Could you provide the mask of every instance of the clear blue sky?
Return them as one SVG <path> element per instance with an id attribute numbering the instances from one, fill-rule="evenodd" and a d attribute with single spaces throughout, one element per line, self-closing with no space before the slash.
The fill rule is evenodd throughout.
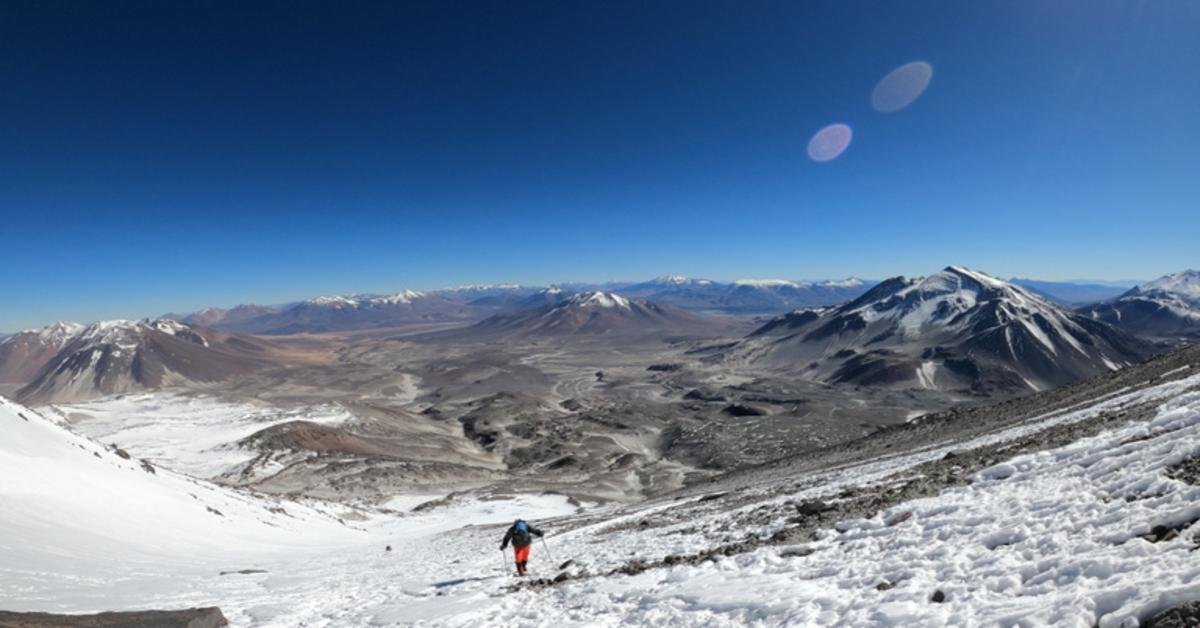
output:
<path id="1" fill-rule="evenodd" d="M 243 302 L 278 302 L 325 293 L 431 288 L 461 283 L 633 279 L 669 272 L 716 278 L 921 275 L 954 262 L 1002 276 L 1148 278 L 1200 264 L 1200 4 L 1192 2 L 786 2 L 309 3 L 305 2 L 3 2 L 0 18 L 0 331 L 60 320 L 133 317 Z M 888 71 L 916 59 L 933 66 L 932 82 L 915 104 L 892 114 L 871 109 L 871 91 Z M 853 128 L 853 142 L 839 158 L 821 164 L 808 159 L 805 146 L 816 131 L 836 121 Z"/>

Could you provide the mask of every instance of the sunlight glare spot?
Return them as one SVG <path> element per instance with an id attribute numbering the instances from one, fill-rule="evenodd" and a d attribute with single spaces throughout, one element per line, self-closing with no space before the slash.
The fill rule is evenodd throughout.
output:
<path id="1" fill-rule="evenodd" d="M 921 96 L 928 86 L 932 76 L 932 67 L 924 61 L 914 61 L 897 67 L 882 78 L 877 84 L 872 92 L 871 101 L 873 108 L 881 112 L 895 112 L 908 106 Z"/>
<path id="2" fill-rule="evenodd" d="M 811 139 L 808 144 L 807 151 L 810 158 L 818 162 L 826 162 L 834 159 L 841 155 L 848 147 L 852 138 L 852 131 L 850 127 L 841 123 L 836 123 L 827 126 L 818 131 Z"/>

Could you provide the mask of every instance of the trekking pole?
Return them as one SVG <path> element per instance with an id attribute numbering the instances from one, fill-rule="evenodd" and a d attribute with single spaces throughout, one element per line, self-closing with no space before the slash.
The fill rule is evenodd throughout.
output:
<path id="1" fill-rule="evenodd" d="M 547 557 L 551 562 L 555 562 L 554 561 L 546 543 L 544 537 L 539 537 L 543 545 L 544 550 L 546 551 Z"/>
<path id="2" fill-rule="evenodd" d="M 502 548 L 500 551 L 501 559 L 501 573 L 505 572 L 507 569 L 507 562 L 505 556 L 505 552 Z"/>

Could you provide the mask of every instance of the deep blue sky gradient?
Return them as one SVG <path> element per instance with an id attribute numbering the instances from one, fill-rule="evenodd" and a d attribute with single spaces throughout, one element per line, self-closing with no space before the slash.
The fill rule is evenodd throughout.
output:
<path id="1" fill-rule="evenodd" d="M 784 2 L 385 3 L 5 2 L 0 12 L 0 331 L 55 321 L 140 316 L 243 302 L 275 303 L 326 293 L 433 288 L 463 283 L 635 279 L 671 272 L 719 279 L 921 275 L 954 262 L 1001 276 L 1147 278 L 1200 265 L 1200 4 L 1187 2 Z M 870 109 L 870 90 L 885 73 L 913 59 L 928 61 L 935 71 L 929 89 L 911 107 L 888 115 Z M 852 126 L 855 140 L 839 159 L 815 164 L 804 153 L 811 134 L 834 121 Z"/>

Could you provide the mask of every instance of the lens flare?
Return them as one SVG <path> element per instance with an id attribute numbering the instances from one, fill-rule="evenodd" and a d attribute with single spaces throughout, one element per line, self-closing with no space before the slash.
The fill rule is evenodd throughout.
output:
<path id="1" fill-rule="evenodd" d="M 852 131 L 850 127 L 841 123 L 834 123 L 823 128 L 813 135 L 808 144 L 807 151 L 810 158 L 818 162 L 826 162 L 834 159 L 841 155 L 850 145 L 852 138 Z"/>
<path id="2" fill-rule="evenodd" d="M 914 61 L 897 67 L 882 78 L 877 84 L 872 92 L 871 101 L 873 108 L 881 112 L 895 112 L 908 106 L 918 99 L 927 88 L 932 77 L 932 67 L 924 61 Z"/>

